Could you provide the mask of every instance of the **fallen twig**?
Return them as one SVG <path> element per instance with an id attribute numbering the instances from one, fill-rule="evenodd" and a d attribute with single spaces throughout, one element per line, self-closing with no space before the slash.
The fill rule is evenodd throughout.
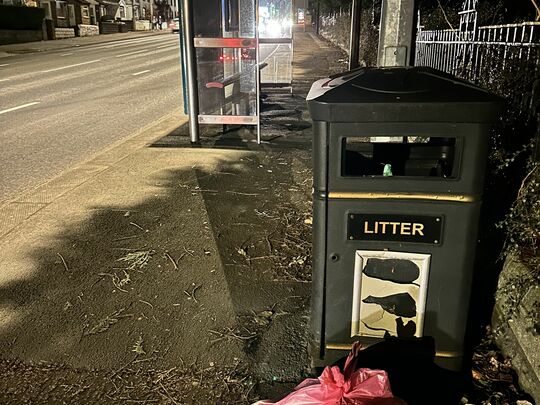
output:
<path id="1" fill-rule="evenodd" d="M 165 252 L 166 257 L 171 261 L 175 269 L 175 270 L 179 270 L 178 266 L 176 262 L 168 252 Z"/>
<path id="2" fill-rule="evenodd" d="M 184 251 L 191 256 L 194 257 L 194 251 L 186 248 L 187 247 L 183 247 Z"/>
<path id="3" fill-rule="evenodd" d="M 69 269 L 65 260 L 63 256 L 59 253 L 56 254 L 60 257 L 60 258 L 64 266 L 65 270 L 69 272 Z"/>
<path id="4" fill-rule="evenodd" d="M 261 194 L 255 193 L 245 193 L 239 192 L 228 190 L 225 192 L 231 194 L 235 195 L 250 196 L 258 196 Z"/>
<path id="5" fill-rule="evenodd" d="M 269 259 L 279 257 L 275 255 L 265 255 L 267 256 L 250 257 L 250 260 L 258 260 Z"/>
<path id="6" fill-rule="evenodd" d="M 99 273 L 100 276 L 107 276 L 111 277 L 111 280 L 114 286 L 119 290 L 123 292 L 128 293 L 128 291 L 122 288 L 124 286 L 130 283 L 131 281 L 130 275 L 123 269 L 122 269 L 124 273 L 124 277 L 125 278 L 121 279 L 116 274 L 104 273 Z"/>
<path id="7" fill-rule="evenodd" d="M 121 315 L 125 308 L 121 308 L 123 309 L 118 310 L 102 319 L 88 331 L 83 332 L 83 336 L 93 335 L 94 334 L 98 334 L 107 331 L 110 327 L 118 322 L 122 318 L 129 317 L 133 315 L 131 314 Z"/>
<path id="8" fill-rule="evenodd" d="M 168 399 L 172 401 L 175 405 L 178 405 L 177 401 L 174 400 L 170 395 L 166 389 L 161 382 L 159 383 L 161 387 L 165 393 Z"/>
<path id="9" fill-rule="evenodd" d="M 143 300 L 139 300 L 139 302 L 143 303 L 149 306 L 153 309 L 154 308 L 152 304 L 148 302 Z"/>
<path id="10" fill-rule="evenodd" d="M 134 226 L 143 231 L 145 231 L 141 226 L 134 222 L 130 222 L 129 224 Z"/>
<path id="11" fill-rule="evenodd" d="M 134 235 L 132 236 L 125 237 L 114 239 L 113 238 L 113 242 L 126 240 L 131 239 L 139 238 L 142 235 Z"/>
<path id="12" fill-rule="evenodd" d="M 195 285 L 195 283 L 192 283 L 192 286 L 191 291 L 185 290 L 184 289 L 184 293 L 188 296 L 188 300 L 191 299 L 196 303 L 198 303 L 197 299 L 195 295 L 197 290 L 203 286 L 201 285 Z"/>
<path id="13" fill-rule="evenodd" d="M 155 385 L 159 383 L 168 376 L 168 374 L 177 369 L 174 367 L 161 373 L 158 376 L 153 382 Z M 183 359 L 182 362 L 183 364 Z"/>
<path id="14" fill-rule="evenodd" d="M 231 328 L 227 328 L 222 332 L 214 330 L 209 330 L 209 332 L 214 334 L 218 336 L 218 338 L 216 339 L 211 340 L 210 343 L 214 343 L 224 339 L 234 339 L 242 341 L 248 341 L 254 339 L 258 335 L 254 332 L 250 332 L 250 334 L 248 335 L 241 335 L 237 333 L 232 329 Z"/>
<path id="15" fill-rule="evenodd" d="M 135 355 L 132 359 L 123 366 L 117 370 L 113 372 L 109 378 L 110 379 L 114 378 L 115 376 L 121 372 L 128 366 L 134 362 L 137 358 L 138 355 Z"/>
<path id="16" fill-rule="evenodd" d="M 129 264 L 126 270 L 133 270 L 137 268 L 141 269 L 147 265 L 151 257 L 155 254 L 155 250 L 146 250 L 144 251 L 140 251 L 130 252 L 126 254 L 126 255 L 116 260 L 119 261 L 124 261 Z"/>

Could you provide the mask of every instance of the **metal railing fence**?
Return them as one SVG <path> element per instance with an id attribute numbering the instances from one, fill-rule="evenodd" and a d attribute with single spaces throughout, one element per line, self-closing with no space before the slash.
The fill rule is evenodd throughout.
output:
<path id="1" fill-rule="evenodd" d="M 501 92 L 503 96 L 516 99 L 521 110 L 533 108 L 532 104 L 538 98 L 540 74 L 540 22 L 526 22 L 522 23 L 479 27 L 469 31 L 451 30 L 423 30 L 419 28 L 417 32 L 416 46 L 415 65 L 432 67 Z"/>

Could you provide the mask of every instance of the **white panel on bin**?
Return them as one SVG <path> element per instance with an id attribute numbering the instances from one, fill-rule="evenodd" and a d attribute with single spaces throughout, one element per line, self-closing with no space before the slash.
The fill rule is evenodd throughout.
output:
<path id="1" fill-rule="evenodd" d="M 404 137 L 370 137 L 370 142 L 375 143 L 403 143 Z"/>
<path id="2" fill-rule="evenodd" d="M 386 335 L 404 337 L 422 337 L 427 291 L 431 255 L 427 254 L 384 251 L 377 251 L 357 250 L 355 260 L 352 313 L 351 336 L 382 337 Z"/>

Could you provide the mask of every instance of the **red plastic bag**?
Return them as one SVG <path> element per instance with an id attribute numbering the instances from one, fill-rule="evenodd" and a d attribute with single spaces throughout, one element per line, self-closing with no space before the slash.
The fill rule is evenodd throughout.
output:
<path id="1" fill-rule="evenodd" d="M 297 386 L 293 392 L 278 402 L 259 401 L 255 405 L 344 405 L 407 405 L 404 401 L 394 397 L 391 391 L 387 373 L 385 371 L 362 368 L 355 370 L 356 356 L 360 349 L 360 345 L 355 343 L 346 361 L 343 374 L 337 366 L 326 367 L 319 378 L 307 379 Z"/>

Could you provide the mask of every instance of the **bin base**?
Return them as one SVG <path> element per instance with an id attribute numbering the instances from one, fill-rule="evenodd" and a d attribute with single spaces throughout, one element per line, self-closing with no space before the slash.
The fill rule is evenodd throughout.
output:
<path id="1" fill-rule="evenodd" d="M 317 343 L 312 343 L 310 348 L 311 360 L 311 366 L 312 370 L 320 370 L 329 365 L 332 365 L 342 358 L 347 356 L 350 351 L 351 344 L 343 344 L 327 343 L 323 354 L 320 353 L 320 347 Z M 451 371 L 459 372 L 463 371 L 463 353 L 455 352 L 436 351 L 434 363 L 438 366 Z M 382 340 L 370 340 L 367 342 L 361 341 L 364 347 L 368 347 Z"/>

